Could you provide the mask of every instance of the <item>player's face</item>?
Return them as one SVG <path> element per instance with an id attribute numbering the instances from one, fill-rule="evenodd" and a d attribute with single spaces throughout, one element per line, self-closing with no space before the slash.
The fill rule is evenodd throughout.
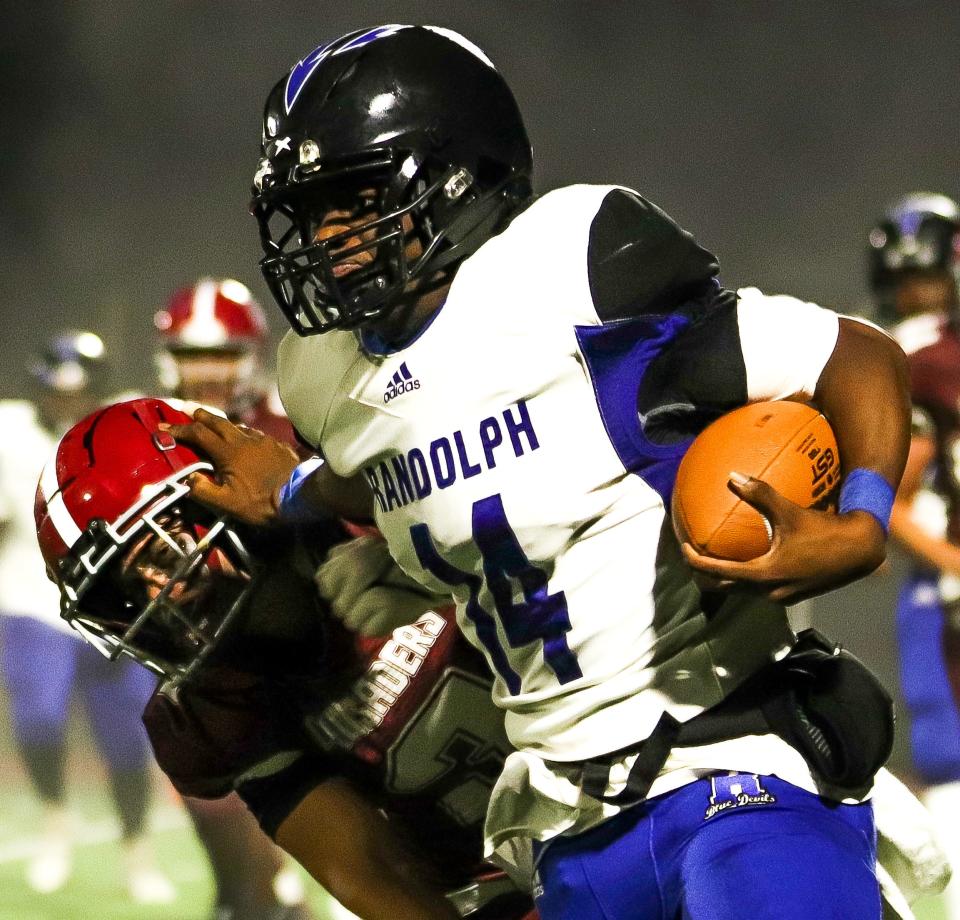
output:
<path id="1" fill-rule="evenodd" d="M 140 614 L 152 603 L 148 627 L 137 633 L 131 642 L 170 661 L 184 666 L 196 660 L 204 645 L 216 647 L 207 662 L 229 662 L 231 667 L 263 674 L 273 668 L 300 668 L 303 661 L 315 662 L 323 647 L 324 625 L 315 602 L 316 590 L 312 581 L 297 574 L 290 554 L 273 555 L 270 566 L 253 576 L 250 560 L 234 565 L 229 555 L 214 548 L 184 574 L 183 561 L 197 548 L 199 530 L 173 515 L 162 518 L 166 539 L 152 532 L 131 545 L 114 570 L 123 597 Z"/>
<path id="2" fill-rule="evenodd" d="M 896 285 L 894 293 L 894 304 L 898 315 L 903 318 L 923 313 L 948 312 L 954 309 L 957 304 L 957 293 L 955 281 L 948 271 L 918 271 L 904 272 Z"/>
<path id="3" fill-rule="evenodd" d="M 363 225 L 380 216 L 377 205 L 377 193 L 375 189 L 368 187 L 353 193 L 346 192 L 341 202 L 333 204 L 320 215 L 317 228 L 314 233 L 314 242 L 321 242 L 351 230 L 356 232 L 344 238 L 330 254 L 333 259 L 353 248 L 372 242 L 377 235 L 374 228 L 362 229 Z M 346 277 L 358 269 L 373 262 L 376 257 L 376 247 L 358 251 L 347 260 L 334 266 L 334 276 L 338 278 Z M 402 229 L 407 236 L 406 255 L 409 260 L 415 259 L 423 252 L 419 240 L 410 236 L 414 223 L 408 214 L 401 218 Z"/>
<path id="4" fill-rule="evenodd" d="M 350 250 L 373 241 L 376 231 L 370 227 L 364 231 L 361 227 L 378 216 L 376 190 L 364 187 L 353 195 L 347 192 L 341 201 L 331 203 L 319 216 L 319 222 L 314 234 L 314 242 L 322 242 L 353 230 L 354 232 L 344 237 L 330 254 L 333 259 Z M 334 277 L 341 278 L 374 261 L 376 254 L 375 249 L 362 249 L 353 254 L 349 259 L 334 266 Z"/>
<path id="5" fill-rule="evenodd" d="M 362 225 L 378 217 L 376 191 L 372 188 L 364 188 L 357 193 L 353 201 L 327 210 L 320 220 L 314 235 L 314 242 L 321 242 L 350 230 L 356 231 L 341 242 L 330 255 L 334 258 L 352 248 L 370 243 L 376 236 L 376 229 L 364 230 Z M 414 293 L 423 283 L 423 279 L 419 279 L 406 286 L 405 294 L 412 294 L 405 306 L 395 309 L 379 319 L 369 322 L 368 326 L 386 341 L 401 341 L 441 304 L 446 288 L 435 288 L 421 298 Z M 400 219 L 404 240 L 404 254 L 408 263 L 414 263 L 423 253 L 423 246 L 419 238 L 413 233 L 414 225 L 412 217 L 405 213 Z M 334 275 L 339 278 L 345 277 L 374 261 L 377 253 L 376 246 L 359 251 L 350 258 L 334 267 Z"/>
<path id="6" fill-rule="evenodd" d="M 233 353 L 197 350 L 174 353 L 173 358 L 177 367 L 179 381 L 176 394 L 179 398 L 228 411 L 247 383 L 251 361 L 250 356 Z"/>
<path id="7" fill-rule="evenodd" d="M 150 529 L 131 545 L 121 559 L 118 568 L 118 582 L 123 595 L 139 611 L 158 599 L 158 621 L 165 627 L 178 626 L 172 632 L 178 642 L 199 644 L 198 638 L 191 633 L 191 627 L 208 632 L 216 628 L 216 612 L 223 608 L 224 594 L 235 595 L 237 590 L 226 590 L 231 582 L 243 584 L 248 577 L 236 569 L 226 554 L 215 548 L 184 571 L 184 562 L 198 547 L 198 530 L 174 512 L 157 519 L 163 525 L 164 537 Z"/>

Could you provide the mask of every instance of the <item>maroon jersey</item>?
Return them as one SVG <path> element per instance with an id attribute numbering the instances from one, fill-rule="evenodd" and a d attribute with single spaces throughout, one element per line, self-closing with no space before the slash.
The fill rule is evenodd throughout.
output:
<path id="1" fill-rule="evenodd" d="M 933 488 L 946 502 L 948 514 L 947 534 L 950 541 L 960 543 L 960 338 L 953 324 L 945 317 L 924 315 L 907 320 L 896 328 L 896 336 L 907 353 L 910 371 L 915 433 L 931 436 L 936 444 L 936 466 L 934 472 Z"/>
<path id="2" fill-rule="evenodd" d="M 332 775 L 350 778 L 391 819 L 406 842 L 438 868 L 441 882 L 451 888 L 470 882 L 481 865 L 482 826 L 490 791 L 509 749 L 502 725 L 502 713 L 490 702 L 490 679 L 484 661 L 458 633 L 452 610 L 430 611 L 385 639 L 361 639 L 337 628 L 317 673 L 271 679 L 211 668 L 202 680 L 168 692 L 161 688 L 149 702 L 144 719 L 160 764 L 182 794 L 215 798 L 236 788 L 271 834 L 310 789 Z"/>

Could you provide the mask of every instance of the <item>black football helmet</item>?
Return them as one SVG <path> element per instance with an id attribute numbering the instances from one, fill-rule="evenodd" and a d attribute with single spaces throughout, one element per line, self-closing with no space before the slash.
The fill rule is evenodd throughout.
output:
<path id="1" fill-rule="evenodd" d="M 383 316 L 399 303 L 409 282 L 420 279 L 419 291 L 427 290 L 439 271 L 452 267 L 502 228 L 531 195 L 532 152 L 518 107 L 505 81 L 482 52 L 457 33 L 430 26 L 386 25 L 350 33 L 315 49 L 278 82 L 268 97 L 264 117 L 261 159 L 254 179 L 252 211 L 258 220 L 264 253 L 261 266 L 266 282 L 294 330 L 303 337 L 336 328 L 353 328 Z M 341 208 L 361 217 L 363 223 L 320 242 L 314 238 L 325 214 Z M 406 246 L 419 239 L 421 253 L 409 259 Z"/>
<path id="2" fill-rule="evenodd" d="M 894 319 L 893 296 L 896 283 L 906 271 L 948 271 L 960 284 L 960 206 L 946 195 L 920 192 L 907 195 L 896 201 L 870 232 L 870 280 L 882 319 Z"/>

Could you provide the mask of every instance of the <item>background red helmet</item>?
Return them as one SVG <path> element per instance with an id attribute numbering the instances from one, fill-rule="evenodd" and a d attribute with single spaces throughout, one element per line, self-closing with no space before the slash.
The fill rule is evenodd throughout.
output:
<path id="1" fill-rule="evenodd" d="M 158 379 L 164 389 L 177 397 L 216 407 L 232 415 L 242 414 L 243 408 L 255 399 L 261 388 L 258 384 L 261 350 L 267 336 L 267 327 L 262 310 L 246 286 L 236 280 L 205 278 L 174 293 L 166 307 L 155 314 L 154 323 L 159 333 L 160 347 L 155 356 Z"/>
<path id="2" fill-rule="evenodd" d="M 233 597 L 229 609 L 210 603 L 183 604 L 173 601 L 172 592 L 202 571 L 222 568 L 224 557 L 248 576 L 252 565 L 240 539 L 223 518 L 215 518 L 190 499 L 187 478 L 195 472 L 212 472 L 212 465 L 158 427 L 161 422 L 180 424 L 190 422 L 189 416 L 165 401 L 145 397 L 101 408 L 76 424 L 63 436 L 41 476 L 34 505 L 38 541 L 49 572 L 61 589 L 61 615 L 87 639 L 112 659 L 125 653 L 170 679 L 185 679 L 212 649 L 250 588 L 246 587 Z M 116 575 L 122 557 L 154 538 L 161 541 L 171 560 L 166 586 L 153 596 L 145 591 L 139 599 L 121 590 Z M 248 586 L 252 582 L 246 576 L 239 581 Z"/>
<path id="3" fill-rule="evenodd" d="M 262 309 L 247 286 L 233 279 L 202 278 L 197 282 L 174 293 L 166 307 L 155 314 L 154 321 L 164 347 L 171 351 L 192 350 L 211 350 L 242 353 L 258 349 L 267 339 L 267 325 Z"/>

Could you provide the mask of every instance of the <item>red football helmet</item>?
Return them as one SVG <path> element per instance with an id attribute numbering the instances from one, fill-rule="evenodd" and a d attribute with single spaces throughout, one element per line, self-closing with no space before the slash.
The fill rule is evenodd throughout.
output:
<path id="1" fill-rule="evenodd" d="M 156 356 L 158 376 L 162 386 L 178 397 L 216 406 L 227 413 L 235 412 L 237 402 L 246 399 L 258 372 L 260 351 L 267 338 L 267 326 L 262 309 L 246 286 L 232 279 L 203 278 L 173 294 L 165 308 L 155 314 L 154 323 L 159 334 L 161 347 Z"/>
<path id="2" fill-rule="evenodd" d="M 61 615 L 88 640 L 112 660 L 125 653 L 168 679 L 181 681 L 189 677 L 213 649 L 242 606 L 253 582 L 254 563 L 237 533 L 225 518 L 217 518 L 190 499 L 187 478 L 195 472 L 212 473 L 212 465 L 158 427 L 160 422 L 175 424 L 190 422 L 188 415 L 163 400 L 143 398 L 104 407 L 79 422 L 64 435 L 42 474 L 36 495 L 35 516 L 38 539 L 49 573 L 61 589 Z"/>
<path id="3" fill-rule="evenodd" d="M 164 347 L 172 351 L 187 350 L 211 350 L 241 353 L 257 349 L 266 341 L 267 325 L 262 309 L 246 286 L 240 282 L 230 279 L 202 278 L 197 282 L 174 293 L 166 307 L 155 314 L 154 321 Z"/>

